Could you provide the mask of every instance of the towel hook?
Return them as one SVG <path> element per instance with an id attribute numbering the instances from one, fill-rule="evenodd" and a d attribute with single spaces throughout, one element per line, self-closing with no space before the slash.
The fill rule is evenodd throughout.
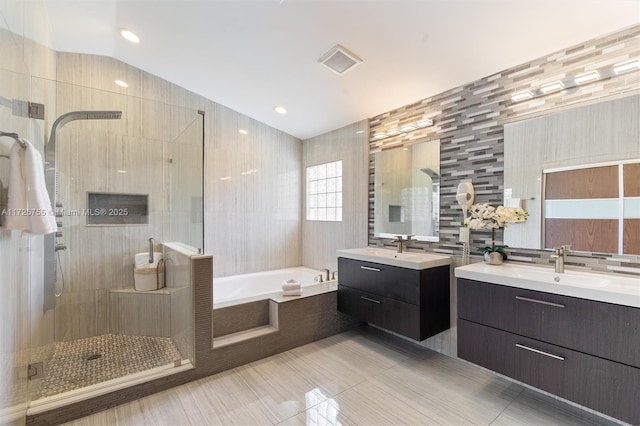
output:
<path id="1" fill-rule="evenodd" d="M 10 137 L 14 139 L 24 148 L 27 146 L 25 142 L 20 138 L 19 134 L 15 133 L 9 133 L 1 131 L 0 132 L 0 137 L 2 136 L 6 137 Z"/>

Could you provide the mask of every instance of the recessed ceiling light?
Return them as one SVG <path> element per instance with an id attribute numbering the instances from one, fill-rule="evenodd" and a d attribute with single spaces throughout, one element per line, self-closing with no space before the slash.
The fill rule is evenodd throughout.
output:
<path id="1" fill-rule="evenodd" d="M 598 71 L 594 70 L 595 71 L 591 71 L 581 74 L 575 76 L 574 80 L 578 85 L 581 84 L 597 80 L 601 77 Z"/>
<path id="2" fill-rule="evenodd" d="M 519 92 L 512 95 L 511 99 L 515 102 L 533 98 L 533 94 L 530 90 L 526 90 L 528 91 Z"/>
<path id="3" fill-rule="evenodd" d="M 129 41 L 133 43 L 138 43 L 140 42 L 140 38 L 133 32 L 127 29 L 122 28 L 121 30 L 120 28 L 120 33 L 122 37 Z"/>
<path id="4" fill-rule="evenodd" d="M 244 129 L 240 129 L 237 131 L 241 134 L 246 135 L 248 134 L 248 131 Z"/>
<path id="5" fill-rule="evenodd" d="M 636 59 L 632 60 L 619 63 L 614 65 L 614 73 L 619 74 L 630 71 L 640 68 L 640 59 Z"/>
<path id="6" fill-rule="evenodd" d="M 564 84 L 560 81 L 556 81 L 543 85 L 540 87 L 540 91 L 544 94 L 546 94 L 558 91 L 564 89 Z"/>
<path id="7" fill-rule="evenodd" d="M 128 88 L 128 84 L 125 81 L 117 79 L 113 82 L 117 85 L 124 88 Z"/>
<path id="8" fill-rule="evenodd" d="M 274 111 L 279 114 L 281 114 L 283 115 L 287 113 L 287 111 L 284 107 L 280 106 L 276 106 L 275 108 L 274 106 Z"/>

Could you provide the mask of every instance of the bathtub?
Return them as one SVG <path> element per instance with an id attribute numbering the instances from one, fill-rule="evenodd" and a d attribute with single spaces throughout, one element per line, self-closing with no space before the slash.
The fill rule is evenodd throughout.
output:
<path id="1" fill-rule="evenodd" d="M 283 282 L 289 279 L 294 279 L 299 281 L 303 288 L 309 286 L 318 284 L 314 279 L 323 272 L 301 266 L 290 268 L 247 274 L 216 278 L 213 279 L 213 299 L 214 307 L 220 307 L 242 302 L 247 302 L 260 299 L 264 299 L 271 295 L 280 293 Z"/>

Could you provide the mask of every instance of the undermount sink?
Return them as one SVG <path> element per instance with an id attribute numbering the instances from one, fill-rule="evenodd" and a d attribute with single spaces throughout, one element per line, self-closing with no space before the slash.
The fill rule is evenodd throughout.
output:
<path id="1" fill-rule="evenodd" d="M 565 273 L 557 273 L 551 268 L 540 266 L 532 266 L 506 262 L 500 266 L 488 265 L 482 262 L 455 268 L 455 277 L 552 293 L 636 307 L 640 307 L 640 277 L 628 277 L 602 273 L 570 270 L 565 269 Z"/>
<path id="2" fill-rule="evenodd" d="M 390 250 L 372 247 L 367 247 L 363 248 L 337 250 L 337 256 L 341 257 L 387 265 L 419 270 L 448 265 L 452 262 L 449 256 L 425 253 L 419 253 L 409 252 L 397 253 L 397 251 Z"/>

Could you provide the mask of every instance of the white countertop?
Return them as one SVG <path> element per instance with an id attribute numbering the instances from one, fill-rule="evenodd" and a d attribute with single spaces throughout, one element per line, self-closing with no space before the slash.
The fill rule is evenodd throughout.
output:
<path id="1" fill-rule="evenodd" d="M 489 265 L 481 262 L 455 268 L 455 277 L 544 292 L 633 307 L 640 308 L 640 277 L 630 277 L 593 272 L 570 270 L 565 267 L 565 273 L 555 273 L 553 268 L 524 265 L 516 263 L 506 262 L 501 265 Z"/>
<path id="2" fill-rule="evenodd" d="M 340 257 L 406 268 L 419 270 L 442 266 L 450 265 L 451 261 L 450 256 L 427 253 L 423 253 L 407 252 L 399 253 L 395 250 L 390 250 L 372 247 L 337 250 L 337 256 Z"/>

